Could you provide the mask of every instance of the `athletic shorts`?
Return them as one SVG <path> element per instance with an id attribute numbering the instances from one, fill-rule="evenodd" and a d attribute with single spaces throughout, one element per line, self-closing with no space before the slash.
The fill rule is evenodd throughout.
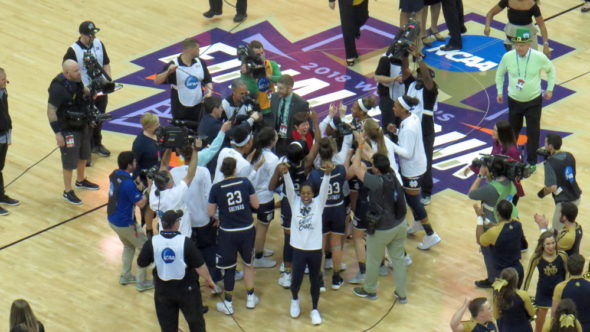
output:
<path id="1" fill-rule="evenodd" d="M 290 229 L 291 223 L 291 219 L 292 215 L 290 206 L 287 197 L 283 197 L 282 201 L 281 202 L 281 211 L 282 227 L 285 229 Z"/>
<path id="2" fill-rule="evenodd" d="M 348 180 L 349 188 L 351 192 L 357 192 L 360 190 L 361 184 L 361 182 L 356 176 Z"/>
<path id="3" fill-rule="evenodd" d="M 254 257 L 254 252 L 255 236 L 256 232 L 254 227 L 241 231 L 227 231 L 220 229 L 218 235 L 216 267 L 220 269 L 228 269 L 236 266 L 238 252 L 245 265 L 251 265 Z"/>
<path id="4" fill-rule="evenodd" d="M 409 13 L 415 13 L 421 10 L 424 6 L 424 0 L 400 0 L 400 3 L 399 8 L 400 8 L 402 12 Z"/>
<path id="5" fill-rule="evenodd" d="M 344 204 L 338 205 L 340 206 L 326 207 L 324 210 L 322 218 L 323 222 L 322 230 L 323 234 L 330 233 L 340 234 L 344 234 L 345 232 L 346 208 Z"/>
<path id="6" fill-rule="evenodd" d="M 82 160 L 89 160 L 91 151 L 90 144 L 90 133 L 89 128 L 87 125 L 84 129 L 77 131 L 63 131 L 62 134 L 66 144 L 64 147 L 60 147 L 62 166 L 63 169 L 70 170 L 76 169 L 79 161 Z"/>
<path id="7" fill-rule="evenodd" d="M 368 209 L 368 204 L 365 202 L 358 202 L 353 221 L 353 226 L 355 229 L 366 230 L 367 228 L 367 223 L 366 216 Z"/>
<path id="8" fill-rule="evenodd" d="M 402 181 L 404 190 L 405 189 L 413 189 L 417 190 L 421 188 L 423 180 L 423 175 L 418 176 L 414 177 L 406 177 L 402 175 Z"/>
<path id="9" fill-rule="evenodd" d="M 436 4 L 441 3 L 442 0 L 424 0 L 424 5 L 427 6 L 435 5 Z"/>
<path id="10" fill-rule="evenodd" d="M 258 209 L 256 210 L 257 216 L 257 220 L 262 223 L 268 225 L 274 219 L 275 211 L 275 204 L 274 200 L 272 200 L 268 202 L 263 204 L 260 204 Z"/>

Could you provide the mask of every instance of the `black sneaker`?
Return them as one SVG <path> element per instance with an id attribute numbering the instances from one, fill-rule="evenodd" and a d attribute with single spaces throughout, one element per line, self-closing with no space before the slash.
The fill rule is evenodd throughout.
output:
<path id="1" fill-rule="evenodd" d="M 67 192 L 64 191 L 63 195 L 64 199 L 65 199 L 72 204 L 78 205 L 82 204 L 82 202 L 76 195 L 72 189 L 71 191 Z"/>
<path id="2" fill-rule="evenodd" d="M 218 16 L 222 14 L 222 11 L 216 12 L 211 9 L 204 13 L 203 12 L 203 16 L 206 18 L 213 18 L 214 16 Z"/>
<path id="3" fill-rule="evenodd" d="M 86 162 L 86 167 L 92 167 L 93 165 L 93 164 L 92 160 L 88 159 Z"/>
<path id="4" fill-rule="evenodd" d="M 331 286 L 333 290 L 337 290 L 340 289 L 344 282 L 343 278 L 341 276 L 337 275 L 333 275 L 332 278 L 332 286 Z"/>
<path id="5" fill-rule="evenodd" d="M 492 288 L 492 283 L 487 279 L 482 279 L 484 280 L 479 280 L 474 282 L 475 286 L 479 288 L 488 289 Z"/>
<path id="6" fill-rule="evenodd" d="M 376 300 L 377 298 L 377 294 L 375 293 L 369 293 L 365 291 L 363 287 L 356 287 L 353 289 L 353 293 L 358 296 L 364 298 L 366 298 L 370 300 Z"/>
<path id="7" fill-rule="evenodd" d="M 0 208 L 0 216 L 4 216 L 9 214 L 9 211 L 1 207 Z"/>
<path id="8" fill-rule="evenodd" d="M 98 145 L 100 146 L 95 146 L 92 150 L 92 152 L 97 154 L 103 157 L 109 157 L 111 153 L 104 145 Z"/>
<path id="9" fill-rule="evenodd" d="M 235 15 L 233 19 L 234 22 L 237 23 L 243 22 L 247 17 L 247 15 L 245 14 L 239 14 L 239 13 Z"/>
<path id="10" fill-rule="evenodd" d="M 20 204 L 20 201 L 17 200 L 9 197 L 8 195 L 2 195 L 4 196 L 0 197 L 0 204 L 4 204 L 14 206 L 16 206 Z"/>
<path id="11" fill-rule="evenodd" d="M 401 297 L 395 290 L 393 296 L 396 297 L 399 303 L 402 304 L 407 304 L 408 302 L 407 297 Z"/>
<path id="12" fill-rule="evenodd" d="M 91 182 L 86 179 L 82 180 L 84 181 L 76 181 L 75 183 L 75 187 L 81 189 L 94 190 L 98 190 L 99 188 L 99 186 L 98 185 Z"/>

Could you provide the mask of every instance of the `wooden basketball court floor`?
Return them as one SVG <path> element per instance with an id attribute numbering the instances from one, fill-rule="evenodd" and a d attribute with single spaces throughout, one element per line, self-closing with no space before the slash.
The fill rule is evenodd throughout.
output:
<path id="1" fill-rule="evenodd" d="M 95 158 L 95 166 L 88 170 L 88 177 L 102 185 L 99 192 L 80 192 L 84 205 L 70 206 L 61 198 L 62 184 L 59 153 L 54 152 L 7 188 L 7 193 L 23 202 L 19 207 L 9 208 L 11 215 L 0 218 L 0 322 L 7 325 L 11 301 L 18 298 L 27 298 L 48 331 L 159 331 L 153 301 L 153 291 L 139 293 L 131 286 L 124 287 L 117 284 L 122 246 L 107 224 L 105 207 L 83 214 L 106 202 L 109 173 L 116 167 L 116 154 L 130 148 L 134 136 L 105 131 L 103 139 L 112 152 L 111 158 Z M 66 49 L 78 37 L 77 28 L 81 21 L 91 19 L 102 29 L 99 35 L 107 47 L 114 77 L 122 77 L 137 69 L 130 60 L 215 27 L 228 30 L 236 25 L 231 21 L 235 11 L 225 4 L 223 17 L 208 21 L 200 15 L 208 8 L 207 1 L 64 1 L 0 0 L 0 66 L 7 70 L 9 81 L 10 108 L 14 126 L 13 143 L 10 148 L 4 173 L 6 184 L 55 148 L 55 141 L 46 119 L 47 89 L 50 81 L 60 70 L 61 59 Z M 419 252 L 416 247 L 422 234 L 407 241 L 407 249 L 415 261 L 408 271 L 408 304 L 395 306 L 372 331 L 448 331 L 450 317 L 466 296 L 491 296 L 490 292 L 474 288 L 473 281 L 483 277 L 484 269 L 475 241 L 472 203 L 462 194 L 448 190 L 435 195 L 427 209 L 433 224 L 444 241 L 428 252 Z M 357 298 L 348 283 L 338 291 L 329 290 L 321 295 L 320 308 L 324 321 L 320 327 L 312 327 L 308 314 L 310 305 L 307 280 L 301 292 L 303 314 L 296 321 L 288 316 L 290 292 L 277 285 L 278 268 L 257 271 L 256 288 L 261 300 L 256 310 L 246 310 L 242 282 L 236 283 L 235 318 L 245 331 L 363 331 L 378 321 L 391 307 L 393 284 L 391 276 L 380 278 L 379 300 L 372 302 Z M 557 15 L 582 3 L 574 0 L 542 1 L 541 8 L 545 17 L 556 16 L 546 22 L 551 38 L 577 49 L 555 61 L 558 84 L 578 92 L 544 109 L 542 128 L 574 133 L 565 140 L 564 149 L 573 152 L 578 161 L 578 181 L 585 191 L 590 178 L 588 149 L 590 116 L 587 112 L 590 61 L 588 29 L 590 14 L 581 14 L 579 8 Z M 236 29 L 242 29 L 268 19 L 289 39 L 295 41 L 338 25 L 338 12 L 329 10 L 327 1 L 250 0 L 247 21 Z M 534 195 L 543 184 L 542 170 L 523 183 L 529 195 L 519 204 L 526 235 L 533 246 L 539 233 L 531 217 L 536 212 L 552 214 L 553 204 L 549 197 L 541 201 Z M 128 85 L 110 97 L 109 111 L 153 95 L 156 89 Z M 397 0 L 368 0 L 372 17 L 397 25 L 399 21 Z M 237 323 L 213 310 L 205 316 L 209 331 L 238 331 Z M 465 0 L 465 11 L 484 15 L 497 1 Z M 280 257 L 283 238 L 276 219 L 271 228 L 268 244 Z M 372 57 L 363 58 L 355 70 L 370 77 L 376 66 L 379 51 Z M 346 280 L 356 273 L 351 242 L 347 242 L 345 260 L 349 267 L 344 275 Z M 590 210 L 583 199 L 578 220 L 585 226 Z M 203 288 L 205 301 L 212 309 L 217 301 Z M 590 244 L 586 235 L 580 251 L 590 257 Z M 483 33 L 482 25 L 467 25 L 471 33 Z M 507 14 L 501 12 L 495 19 L 505 23 Z M 528 261 L 530 251 L 522 257 L 525 265 Z M 497 30 L 492 33 L 501 38 L 503 33 Z M 446 83 L 438 81 L 444 92 Z M 187 331 L 183 318 L 180 327 Z M 72 222 L 60 223 L 77 216 Z M 440 24 L 445 23 L 441 13 Z"/>

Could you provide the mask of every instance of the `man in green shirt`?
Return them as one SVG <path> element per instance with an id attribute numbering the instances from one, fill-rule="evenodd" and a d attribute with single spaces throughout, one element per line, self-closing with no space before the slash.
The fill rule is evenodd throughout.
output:
<path id="1" fill-rule="evenodd" d="M 517 138 L 523 126 L 523 118 L 526 118 L 527 130 L 527 162 L 533 165 L 537 164 L 537 157 L 536 150 L 539 146 L 540 124 L 542 105 L 541 72 L 545 72 L 547 77 L 548 85 L 544 95 L 546 100 L 551 99 L 555 81 L 555 67 L 544 54 L 530 47 L 530 31 L 526 29 L 517 29 L 516 37 L 512 39 L 514 45 L 514 49 L 504 54 L 496 72 L 497 102 L 501 104 L 504 102 L 503 89 L 505 73 L 508 73 L 508 98 L 509 120 Z"/>
<path id="2" fill-rule="evenodd" d="M 261 42 L 254 40 L 248 46 L 252 53 L 260 57 L 264 64 L 266 76 L 258 78 L 253 77 L 252 73 L 249 73 L 245 64 L 242 64 L 241 71 L 241 78 L 245 83 L 251 95 L 256 96 L 259 102 L 262 114 L 265 121 L 269 117 L 271 112 L 270 103 L 270 97 L 275 90 L 275 85 L 281 75 L 281 71 L 278 64 L 274 61 L 266 59 L 264 48 Z"/>

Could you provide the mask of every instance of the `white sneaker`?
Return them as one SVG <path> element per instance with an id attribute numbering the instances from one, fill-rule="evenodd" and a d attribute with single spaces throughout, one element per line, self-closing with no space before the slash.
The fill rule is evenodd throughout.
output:
<path id="1" fill-rule="evenodd" d="M 217 284 L 216 283 L 214 289 L 211 290 L 211 294 L 216 295 L 217 295 L 222 293 L 222 288 Z"/>
<path id="2" fill-rule="evenodd" d="M 407 234 L 414 234 L 419 231 L 423 230 L 423 227 L 420 221 L 414 221 L 412 225 L 407 230 Z"/>
<path id="3" fill-rule="evenodd" d="M 273 251 L 275 250 L 267 249 L 263 249 L 263 257 L 269 257 L 273 256 L 275 252 Z"/>
<path id="4" fill-rule="evenodd" d="M 261 257 L 263 258 L 255 259 L 254 260 L 253 266 L 256 268 L 271 268 L 275 266 L 277 261 L 269 259 L 265 257 Z"/>
<path id="5" fill-rule="evenodd" d="M 304 274 L 309 274 L 309 266 L 306 265 L 304 272 Z"/>
<path id="6" fill-rule="evenodd" d="M 387 276 L 389 273 L 389 268 L 385 265 L 383 265 L 379 267 L 379 275 L 382 276 Z"/>
<path id="7" fill-rule="evenodd" d="M 424 197 L 420 199 L 420 202 L 424 205 L 429 205 L 431 202 L 431 197 L 429 196 L 424 196 Z"/>
<path id="8" fill-rule="evenodd" d="M 216 305 L 216 307 L 218 311 L 227 315 L 232 315 L 234 312 L 233 306 L 233 302 L 224 300 L 222 302 L 218 302 Z"/>
<path id="9" fill-rule="evenodd" d="M 322 319 L 318 310 L 317 309 L 313 309 L 315 310 L 312 310 L 310 315 L 312 324 L 315 325 L 319 325 L 322 323 Z"/>
<path id="10" fill-rule="evenodd" d="M 329 270 L 333 268 L 333 262 L 332 258 L 328 258 L 326 259 L 325 260 L 325 270 Z"/>
<path id="11" fill-rule="evenodd" d="M 410 266 L 413 262 L 413 261 L 410 255 L 406 253 L 406 255 L 404 257 L 404 261 L 406 266 Z"/>
<path id="12" fill-rule="evenodd" d="M 280 278 L 278 280 L 279 285 L 285 288 L 290 288 L 291 286 L 291 277 L 292 279 L 291 273 L 287 273 L 286 272 L 282 273 Z"/>
<path id="13" fill-rule="evenodd" d="M 234 277 L 235 281 L 239 281 L 243 279 L 244 279 L 244 273 L 245 272 L 241 271 L 236 270 L 235 272 L 235 276 Z"/>
<path id="14" fill-rule="evenodd" d="M 422 241 L 418 246 L 418 249 L 425 250 L 427 250 L 434 246 L 440 242 L 441 242 L 441 239 L 437 233 L 436 232 L 431 235 L 425 235 Z"/>
<path id="15" fill-rule="evenodd" d="M 280 273 L 284 273 L 285 271 L 285 267 L 284 262 L 282 262 L 279 269 Z"/>
<path id="16" fill-rule="evenodd" d="M 246 307 L 249 309 L 254 309 L 259 302 L 259 298 L 254 294 L 251 294 L 247 295 Z"/>
<path id="17" fill-rule="evenodd" d="M 349 283 L 352 284 L 361 284 L 364 282 L 365 278 L 365 274 L 361 274 L 359 271 L 354 277 L 349 280 Z"/>
<path id="18" fill-rule="evenodd" d="M 298 318 L 300 314 L 300 309 L 299 300 L 293 300 L 292 298 L 290 308 L 290 314 L 292 318 Z"/>

